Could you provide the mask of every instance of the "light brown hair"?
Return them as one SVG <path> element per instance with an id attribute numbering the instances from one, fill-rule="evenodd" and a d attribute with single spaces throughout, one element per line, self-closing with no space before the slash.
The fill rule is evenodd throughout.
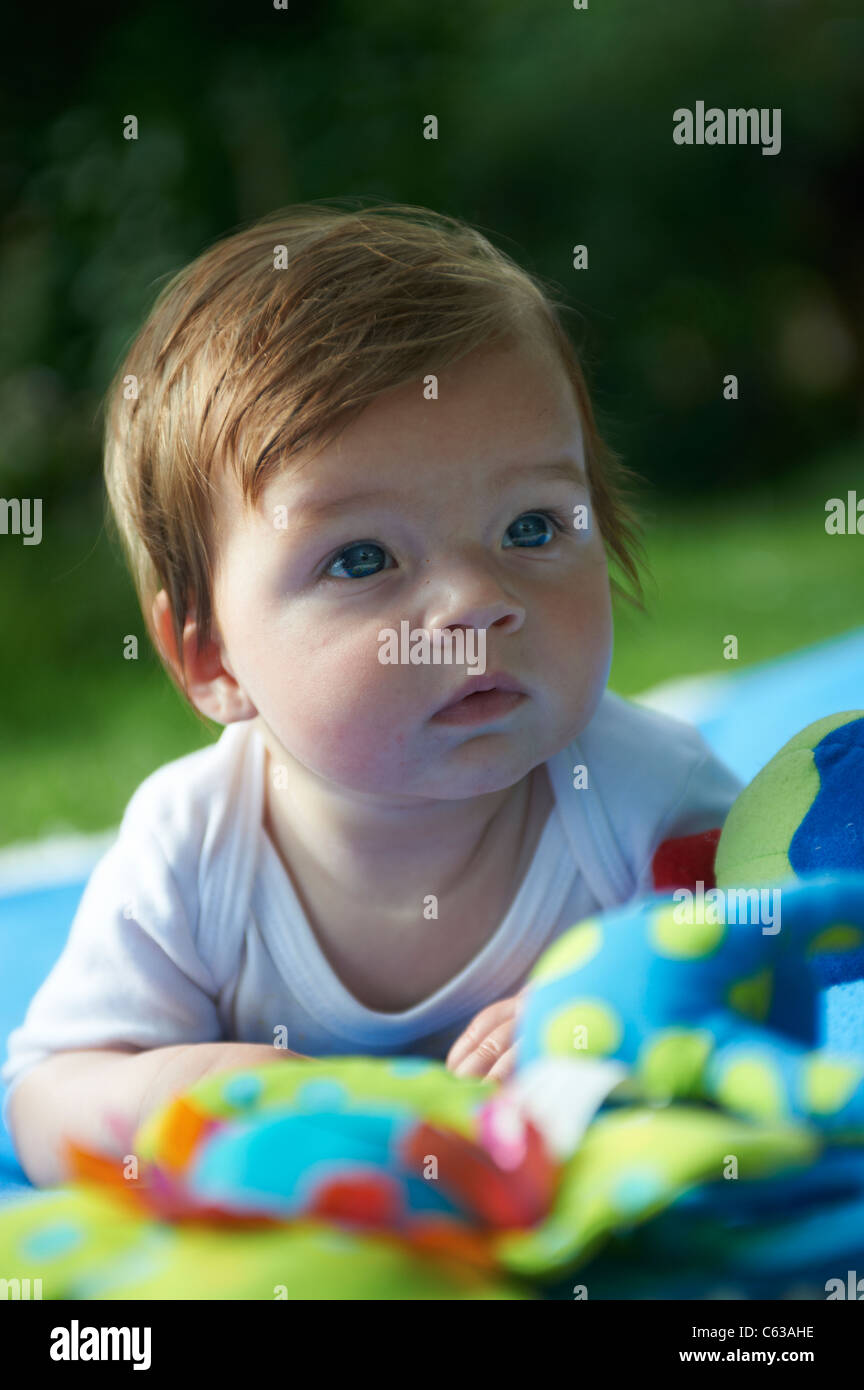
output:
<path id="1" fill-rule="evenodd" d="M 525 338 L 553 345 L 572 384 L 581 420 L 593 509 L 610 560 L 618 564 L 634 593 L 609 574 L 613 590 L 643 609 L 641 527 L 626 498 L 626 485 L 637 478 L 601 439 L 577 355 L 547 287 L 463 220 L 402 203 L 347 210 L 323 202 L 283 208 L 214 244 L 166 284 L 114 377 L 106 398 L 104 466 L 108 500 L 131 569 L 148 630 L 173 680 L 152 624 L 152 601 L 161 588 L 167 592 L 181 671 L 185 617 L 195 617 L 199 652 L 211 636 L 214 551 L 212 488 L 219 469 L 233 468 L 246 506 L 254 506 L 271 477 L 304 451 L 322 449 L 380 393 L 442 370 L 477 348 Z"/>

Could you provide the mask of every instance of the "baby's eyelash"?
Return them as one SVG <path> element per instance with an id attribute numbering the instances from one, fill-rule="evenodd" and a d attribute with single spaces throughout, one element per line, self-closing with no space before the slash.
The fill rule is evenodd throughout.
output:
<path id="1" fill-rule="evenodd" d="M 560 512 L 547 509 L 538 509 L 534 512 L 524 513 L 530 515 L 540 515 L 551 521 L 555 527 L 559 532 L 566 533 L 570 531 L 570 519 L 563 516 Z"/>

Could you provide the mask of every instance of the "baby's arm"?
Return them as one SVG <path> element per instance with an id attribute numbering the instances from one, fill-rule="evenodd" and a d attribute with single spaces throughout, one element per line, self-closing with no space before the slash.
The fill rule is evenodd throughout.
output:
<path id="1" fill-rule="evenodd" d="M 297 1055 L 266 1041 L 236 1039 L 231 1036 L 233 1021 L 220 1013 L 219 997 L 226 978 L 216 969 L 206 941 L 199 951 L 198 926 L 203 914 L 199 900 L 200 846 L 183 823 L 175 824 L 171 805 L 149 805 L 144 784 L 129 805 L 117 840 L 94 869 L 83 895 L 61 956 L 31 1002 L 24 1023 L 10 1035 L 4 1078 L 11 1086 L 4 1112 L 22 1166 L 35 1185 L 51 1185 L 69 1178 L 63 1140 L 68 1137 L 87 1149 L 122 1156 L 138 1123 L 165 1101 L 214 1071 L 248 1067 Z M 245 923 L 237 914 L 238 950 Z M 157 828 L 175 855 L 171 860 L 165 852 Z M 183 798 L 176 797 L 177 816 L 182 820 Z"/>
<path id="2" fill-rule="evenodd" d="M 105 1118 L 108 1111 L 132 1131 L 162 1103 L 210 1073 L 299 1056 L 265 1043 L 211 1042 L 160 1047 L 136 1052 L 106 1048 L 61 1051 L 34 1066 L 23 1076 L 9 1098 L 8 1119 L 18 1157 L 29 1179 L 39 1187 L 66 1181 L 69 1177 L 62 1141 L 68 1136 L 87 1148 L 123 1157 L 123 1147 Z"/>

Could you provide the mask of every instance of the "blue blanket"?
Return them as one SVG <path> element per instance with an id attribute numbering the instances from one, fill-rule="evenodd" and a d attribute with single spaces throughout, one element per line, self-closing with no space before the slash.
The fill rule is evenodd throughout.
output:
<path id="1" fill-rule="evenodd" d="M 85 884 L 86 879 L 45 888 L 6 894 L 0 898 L 0 957 L 4 967 L 0 974 L 0 1036 L 5 1057 L 5 1041 L 10 1031 L 22 1021 L 28 1003 L 60 954 Z M 4 1127 L 0 1126 L 0 1201 L 29 1185 L 14 1155 L 10 1138 Z"/>

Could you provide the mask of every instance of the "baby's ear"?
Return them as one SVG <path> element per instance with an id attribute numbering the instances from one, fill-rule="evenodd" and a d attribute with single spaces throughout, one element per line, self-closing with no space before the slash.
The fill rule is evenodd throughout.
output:
<path id="1" fill-rule="evenodd" d="M 151 624 L 153 636 L 161 656 L 171 668 L 178 680 L 180 676 L 178 656 L 170 603 L 167 593 L 163 588 L 154 598 L 151 609 Z"/>
<path id="2" fill-rule="evenodd" d="M 186 617 L 183 635 L 183 652 L 185 667 L 185 679 L 179 663 L 170 603 L 167 593 L 163 588 L 154 598 L 151 613 L 154 636 L 161 655 L 170 668 L 178 686 L 201 713 L 222 725 L 256 717 L 257 709 L 223 662 L 221 643 L 215 631 L 199 653 L 196 642 L 197 624 L 191 616 Z"/>

